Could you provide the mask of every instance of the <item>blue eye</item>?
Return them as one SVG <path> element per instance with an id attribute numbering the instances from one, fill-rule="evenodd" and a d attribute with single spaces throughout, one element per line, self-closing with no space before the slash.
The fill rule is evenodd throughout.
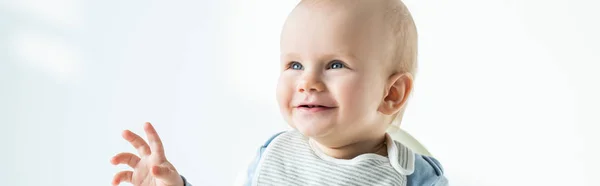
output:
<path id="1" fill-rule="evenodd" d="M 295 61 L 291 63 L 290 62 L 289 68 L 295 70 L 302 70 L 303 68 L 303 67 L 299 62 L 295 62 Z"/>
<path id="2" fill-rule="evenodd" d="M 345 65 L 341 62 L 337 60 L 335 60 L 330 63 L 328 68 L 330 69 L 334 69 L 345 68 Z"/>

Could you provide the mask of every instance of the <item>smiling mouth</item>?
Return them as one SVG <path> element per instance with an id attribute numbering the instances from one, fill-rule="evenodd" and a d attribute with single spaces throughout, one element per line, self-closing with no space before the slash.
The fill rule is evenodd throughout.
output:
<path id="1" fill-rule="evenodd" d="M 300 105 L 296 107 L 298 108 L 296 109 L 302 110 L 300 111 L 305 111 L 313 113 L 318 112 L 324 111 L 331 110 L 337 107 L 329 107 L 321 105 Z"/>
<path id="2" fill-rule="evenodd" d="M 329 107 L 320 105 L 299 105 L 298 108 L 331 108 L 333 107 Z"/>

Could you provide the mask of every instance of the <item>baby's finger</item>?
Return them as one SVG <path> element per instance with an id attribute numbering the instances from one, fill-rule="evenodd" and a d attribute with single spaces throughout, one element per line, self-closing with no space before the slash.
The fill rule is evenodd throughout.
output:
<path id="1" fill-rule="evenodd" d="M 148 145 L 141 137 L 134 133 L 128 130 L 124 130 L 122 134 L 123 138 L 125 139 L 133 145 L 137 150 L 140 155 L 140 156 L 144 156 L 152 154 L 151 153 L 151 151 Z"/>
<path id="2" fill-rule="evenodd" d="M 146 122 L 144 126 L 144 129 L 147 135 L 148 141 L 149 141 L 152 152 L 160 157 L 160 158 L 165 159 L 164 150 L 162 142 L 158 134 L 150 122 Z"/>
<path id="3" fill-rule="evenodd" d="M 111 163 L 114 165 L 121 164 L 126 164 L 133 168 L 135 168 L 138 163 L 140 160 L 140 158 L 135 155 L 131 153 L 123 152 L 125 153 L 120 153 L 115 156 L 111 159 Z"/>
<path id="4" fill-rule="evenodd" d="M 114 177 L 112 183 L 112 185 L 118 185 L 122 182 L 127 182 L 131 183 L 133 172 L 131 171 L 124 171 L 117 173 Z"/>

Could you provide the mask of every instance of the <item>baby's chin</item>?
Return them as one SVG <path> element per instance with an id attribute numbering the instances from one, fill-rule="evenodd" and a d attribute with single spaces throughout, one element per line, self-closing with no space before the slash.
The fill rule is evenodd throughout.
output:
<path id="1" fill-rule="evenodd" d="M 334 126 L 336 125 L 328 122 L 302 121 L 293 121 L 290 125 L 301 133 L 305 136 L 311 138 L 317 138 L 326 136 L 334 132 Z"/>

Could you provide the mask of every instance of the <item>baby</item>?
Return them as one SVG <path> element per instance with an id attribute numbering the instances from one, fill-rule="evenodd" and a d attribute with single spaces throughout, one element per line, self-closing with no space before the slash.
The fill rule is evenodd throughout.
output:
<path id="1" fill-rule="evenodd" d="M 402 144 L 393 140 L 385 131 L 391 126 L 395 127 L 399 124 L 412 89 L 417 57 L 417 33 L 412 17 L 403 3 L 398 0 L 302 0 L 288 16 L 281 35 L 281 48 L 280 75 L 277 90 L 277 99 L 281 113 L 293 130 L 282 132 L 271 137 L 260 149 L 254 161 L 248 169 L 246 185 L 395 185 L 399 186 L 432 185 L 448 185 L 438 161 L 430 157 L 417 154 Z M 111 159 L 112 164 L 127 164 L 135 170 L 116 173 L 112 183 L 116 185 L 124 181 L 139 185 L 182 186 L 191 185 L 166 159 L 160 138 L 150 123 L 145 123 L 144 128 L 148 138 L 149 145 L 139 136 L 127 130 L 123 132 L 123 137 L 137 149 L 139 156 L 129 153 L 120 153 Z"/>

